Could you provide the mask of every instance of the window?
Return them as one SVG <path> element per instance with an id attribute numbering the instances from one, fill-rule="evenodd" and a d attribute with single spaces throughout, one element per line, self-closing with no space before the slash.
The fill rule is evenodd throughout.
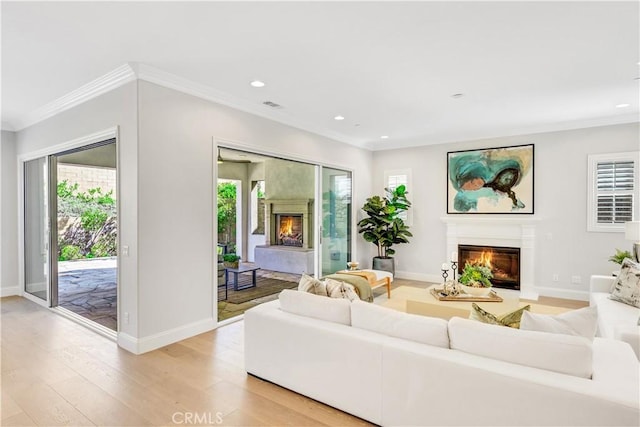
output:
<path id="1" fill-rule="evenodd" d="M 409 194 L 408 193 L 408 198 L 411 202 L 413 191 L 411 184 L 411 169 L 404 169 L 402 170 L 392 170 L 384 172 L 384 181 L 385 187 L 392 191 L 400 185 L 405 185 Z M 400 217 L 408 226 L 412 225 L 412 221 L 413 217 L 411 208 L 401 214 Z"/>
<path id="2" fill-rule="evenodd" d="M 638 152 L 629 152 L 625 153 L 589 155 L 589 178 L 590 188 L 588 204 L 588 231 L 609 232 L 624 232 L 624 222 L 633 220 L 638 209 L 639 193 L 637 181 L 640 174 L 639 167 L 640 161 Z"/>

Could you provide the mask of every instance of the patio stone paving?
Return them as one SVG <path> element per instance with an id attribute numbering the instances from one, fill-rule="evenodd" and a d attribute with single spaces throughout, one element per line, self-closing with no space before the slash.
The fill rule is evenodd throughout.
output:
<path id="1" fill-rule="evenodd" d="M 113 330 L 117 330 L 117 292 L 116 283 L 117 261 L 114 257 L 106 259 L 84 260 L 58 262 L 59 271 L 58 280 L 58 304 L 62 307 Z"/>

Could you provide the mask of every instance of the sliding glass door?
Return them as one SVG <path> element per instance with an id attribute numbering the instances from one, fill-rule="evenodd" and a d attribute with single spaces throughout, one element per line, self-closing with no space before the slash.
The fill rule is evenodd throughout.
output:
<path id="1" fill-rule="evenodd" d="M 347 268 L 346 263 L 351 260 L 351 229 L 352 207 L 351 199 L 352 189 L 352 183 L 351 172 L 322 166 L 321 178 L 322 196 L 321 260 L 320 265 L 322 276 Z"/>
<path id="2" fill-rule="evenodd" d="M 49 256 L 50 244 L 48 174 L 48 160 L 45 156 L 24 162 L 24 274 L 25 292 L 49 304 L 50 300 L 50 271 Z"/>

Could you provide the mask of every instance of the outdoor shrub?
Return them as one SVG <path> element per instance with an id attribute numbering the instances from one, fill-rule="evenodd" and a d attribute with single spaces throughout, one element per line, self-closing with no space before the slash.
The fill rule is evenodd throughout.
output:
<path id="1" fill-rule="evenodd" d="M 107 257 L 116 255 L 116 234 L 109 234 L 107 235 L 102 235 L 98 240 L 92 247 L 90 253 L 96 257 Z"/>
<path id="2" fill-rule="evenodd" d="M 60 252 L 59 261 L 63 261 L 79 259 L 83 256 L 79 247 L 74 245 L 67 245 L 62 248 Z"/>
<path id="3" fill-rule="evenodd" d="M 81 214 L 81 223 L 83 228 L 88 231 L 96 231 L 100 230 L 105 223 L 108 217 L 107 213 L 97 209 L 93 208 L 85 211 Z"/>

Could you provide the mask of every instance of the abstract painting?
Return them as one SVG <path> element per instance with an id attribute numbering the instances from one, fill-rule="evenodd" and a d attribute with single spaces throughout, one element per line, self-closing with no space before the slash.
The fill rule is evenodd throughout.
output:
<path id="1" fill-rule="evenodd" d="M 447 167 L 448 184 L 447 189 L 447 213 L 454 214 L 484 213 L 534 214 L 534 144 L 476 150 L 449 152 Z"/>

